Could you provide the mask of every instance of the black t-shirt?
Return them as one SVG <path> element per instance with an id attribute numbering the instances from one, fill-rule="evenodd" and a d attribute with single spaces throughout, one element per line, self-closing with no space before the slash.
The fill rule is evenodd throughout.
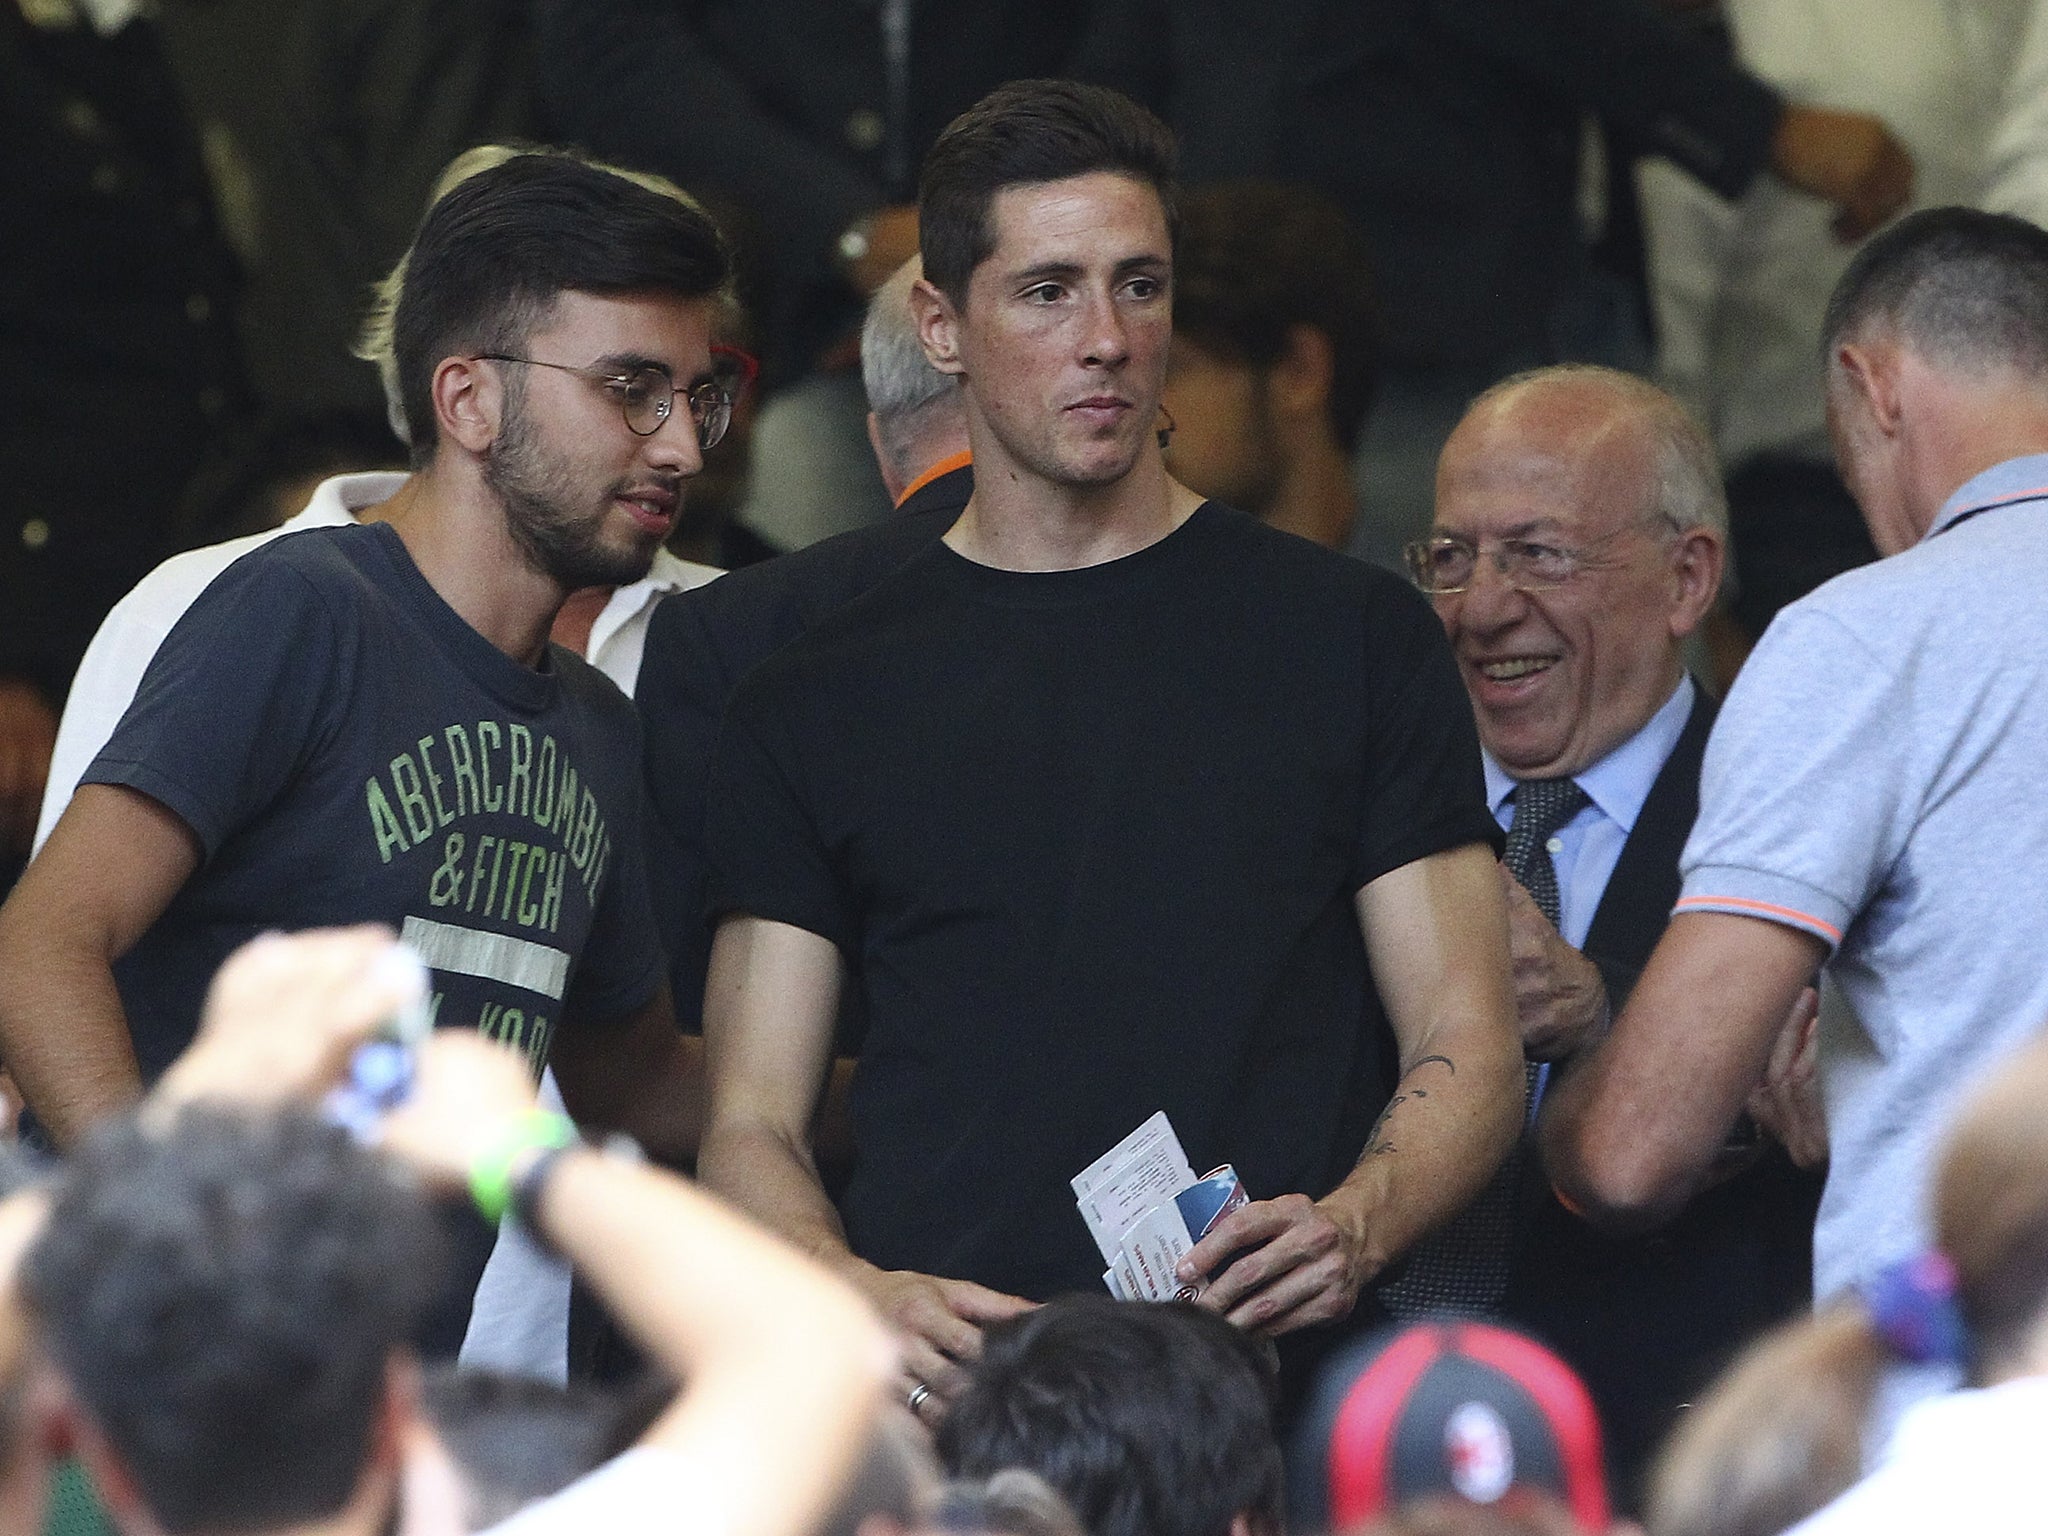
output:
<path id="1" fill-rule="evenodd" d="M 1101 1262 L 1073 1205 L 1068 1179 L 1157 1109 L 1166 1109 L 1198 1170 L 1230 1160 L 1255 1196 L 1326 1192 L 1347 1172 L 1386 1093 L 1386 1029 L 1371 987 L 1353 896 L 1375 877 L 1425 855 L 1498 835 L 1485 806 L 1473 723 L 1439 624 L 1421 597 L 1390 576 L 1208 503 L 1172 534 L 1130 557 L 1081 570 L 1016 574 L 971 563 L 941 543 L 755 671 L 736 695 L 721 738 L 706 809 L 714 911 L 743 911 L 826 935 L 844 952 L 870 1013 L 853 1102 L 859 1161 L 842 1207 L 853 1251 L 878 1264 L 975 1280 L 1031 1297 L 1100 1285 Z"/>
<path id="2" fill-rule="evenodd" d="M 165 805 L 192 829 L 204 849 L 199 869 L 115 970 L 145 1078 L 153 1079 L 191 1039 L 209 978 L 235 946 L 263 931 L 376 920 L 396 926 L 432 966 L 437 1023 L 476 1026 L 525 1050 L 538 1070 L 561 1018 L 606 1019 L 629 1013 L 654 993 L 663 966 L 646 907 L 637 726 L 631 706 L 605 677 L 558 647 L 537 671 L 511 661 L 453 611 L 422 576 L 391 527 L 378 525 L 287 534 L 241 558 L 210 585 L 163 641 L 130 708 L 83 782 L 126 785 Z"/>

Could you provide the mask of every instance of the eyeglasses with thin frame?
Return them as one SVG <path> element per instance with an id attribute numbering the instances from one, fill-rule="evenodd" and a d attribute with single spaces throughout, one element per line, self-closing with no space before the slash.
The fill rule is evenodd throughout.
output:
<path id="1" fill-rule="evenodd" d="M 652 365 L 626 370 L 571 365 L 502 354 L 480 354 L 477 359 L 541 367 L 578 375 L 598 385 L 614 398 L 630 431 L 642 437 L 654 435 L 671 416 L 678 395 L 686 401 L 701 449 L 708 451 L 722 440 L 730 423 L 735 391 L 716 377 L 687 388 L 677 385 L 668 370 Z"/>
<path id="2" fill-rule="evenodd" d="M 1658 526 L 1654 523 L 1629 524 L 1573 547 L 1536 539 L 1513 538 L 1496 541 L 1489 552 L 1496 570 L 1509 586 L 1524 593 L 1564 587 L 1584 571 L 1600 568 L 1606 563 L 1596 558 L 1596 552 L 1629 532 Z M 1466 592 L 1475 577 L 1484 546 L 1457 535 L 1438 535 L 1408 543 L 1403 552 L 1411 578 L 1423 592 L 1435 597 Z"/>

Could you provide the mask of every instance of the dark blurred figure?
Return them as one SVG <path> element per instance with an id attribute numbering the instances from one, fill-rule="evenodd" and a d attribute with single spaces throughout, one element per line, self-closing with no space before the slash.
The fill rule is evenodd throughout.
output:
<path id="1" fill-rule="evenodd" d="M 1725 196 L 1740 192 L 1765 167 L 1840 206 L 1845 224 L 1867 231 L 1896 209 L 1910 190 L 1911 162 L 1875 117 L 1790 105 L 1642 0 L 1279 0 L 1255 8 L 1213 0 L 1104 0 L 1076 66 L 1081 76 L 1119 87 L 1160 111 L 1180 135 L 1183 177 L 1190 183 L 1251 174 L 1301 181 L 1329 193 L 1357 219 L 1371 248 L 1388 326 L 1384 392 L 1361 462 L 1362 514 L 1353 550 L 1398 569 L 1401 543 L 1427 531 L 1435 455 L 1470 397 L 1508 373 L 1560 355 L 1559 302 L 1585 258 L 1575 208 L 1584 117 L 1596 114 L 1638 153 L 1668 155 Z"/>
<path id="2" fill-rule="evenodd" d="M 199 148 L 151 21 L 120 5 L 86 7 L 70 0 L 0 5 L 0 326 L 0 457 L 9 481 L 0 509 L 0 887 L 27 850 L 60 704 L 80 655 L 111 605 L 170 549 L 179 504 L 231 427 L 245 416 L 249 398 L 231 326 L 238 268 L 217 224 Z"/>
<path id="3" fill-rule="evenodd" d="M 771 541 L 791 549 L 887 516 L 890 501 L 864 448 L 854 337 L 863 301 L 918 248 L 914 180 L 925 152 L 946 123 L 1004 80 L 1061 73 L 1091 10 L 1088 0 L 968 0 L 918 5 L 909 0 L 535 0 L 535 23 L 543 104 L 553 129 L 613 162 L 665 174 L 695 193 L 745 208 L 751 220 L 724 220 L 740 230 L 742 276 L 761 323 L 768 390 L 748 522 Z"/>
<path id="4" fill-rule="evenodd" d="M 380 427 L 385 417 L 376 377 L 349 353 L 372 288 L 404 251 L 440 172 L 458 152 L 478 144 L 532 137 L 532 67 L 523 0 L 208 0 L 171 6 L 163 20 L 171 64 L 245 204 L 246 229 L 236 226 L 250 270 L 239 326 L 253 382 L 275 433 L 344 431 L 337 421 Z M 226 536 L 230 526 L 219 522 L 203 531 L 208 539 Z"/>
<path id="5" fill-rule="evenodd" d="M 1273 1419 L 1277 1379 L 1270 1346 L 1192 1304 L 1115 1301 L 1099 1295 L 1060 1296 L 1032 1313 L 989 1328 L 966 1390 L 940 1425 L 937 1449 L 951 1476 L 986 1476 L 1017 1466 L 1035 1473 L 1066 1499 L 1091 1536 L 1280 1536 L 1284 1482 Z"/>
<path id="6" fill-rule="evenodd" d="M 423 1371 L 419 1400 L 438 1458 L 420 1444 L 409 1447 L 404 1498 L 409 1515 L 425 1501 L 453 1501 L 459 1529 L 474 1532 L 493 1527 L 530 1503 L 560 1491 L 639 1440 L 653 1418 L 673 1400 L 674 1387 L 650 1381 L 649 1390 L 630 1399 L 590 1386 L 563 1386 L 526 1377 L 438 1365 Z"/>
<path id="7" fill-rule="evenodd" d="M 1357 512 L 1352 463 L 1373 393 L 1379 345 L 1370 261 L 1360 232 L 1333 201 L 1299 187 L 1249 180 L 1200 187 L 1183 198 L 1175 266 L 1173 344 L 1163 404 L 1175 423 L 1166 456 L 1168 470 L 1193 490 L 1252 513 L 1274 526 L 1341 550 L 1349 540 Z"/>

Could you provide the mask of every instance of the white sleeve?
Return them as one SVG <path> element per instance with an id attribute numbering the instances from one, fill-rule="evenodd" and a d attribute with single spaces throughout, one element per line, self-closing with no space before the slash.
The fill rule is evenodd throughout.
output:
<path id="1" fill-rule="evenodd" d="M 134 697 L 138 684 L 166 634 L 204 583 L 173 604 L 160 602 L 161 584 L 151 585 L 168 570 L 162 566 L 116 605 L 95 634 L 74 677 L 61 718 L 33 845 L 38 852 L 76 790 L 80 777 L 102 749 Z"/>
<path id="2" fill-rule="evenodd" d="M 80 778 L 102 750 L 134 698 L 141 679 L 166 636 L 201 593 L 238 558 L 283 530 L 273 530 L 182 553 L 160 564 L 117 603 L 95 633 L 73 679 L 61 719 L 33 845 L 38 852 L 76 790 Z"/>
<path id="3" fill-rule="evenodd" d="M 640 1446 L 629 1450 L 554 1495 L 530 1505 L 500 1524 L 488 1528 L 481 1536 L 630 1536 L 640 1532 L 680 1530 L 689 1522 L 693 1489 L 686 1485 L 683 1459 L 656 1447 Z"/>

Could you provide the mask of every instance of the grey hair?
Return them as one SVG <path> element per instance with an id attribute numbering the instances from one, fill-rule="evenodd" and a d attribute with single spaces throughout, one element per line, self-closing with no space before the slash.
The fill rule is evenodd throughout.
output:
<path id="1" fill-rule="evenodd" d="M 351 355 L 376 367 L 384 396 L 387 422 L 396 438 L 410 447 L 412 438 L 402 402 L 395 351 L 395 323 L 406 280 L 407 256 L 401 255 L 390 271 L 373 285 L 369 303 Z M 492 170 L 521 155 L 538 152 L 567 153 L 519 143 L 485 143 L 462 151 L 449 162 L 434 184 L 426 206 L 433 207 L 453 189 L 483 171 Z M 667 178 L 612 165 L 587 156 L 574 155 L 588 165 L 618 175 L 657 194 L 673 198 L 701 211 L 700 203 Z"/>
<path id="2" fill-rule="evenodd" d="M 868 304 L 861 337 L 862 380 L 884 450 L 896 471 L 908 480 L 913 473 L 912 450 L 941 413 L 963 412 L 957 379 L 934 368 L 926 357 L 910 300 L 911 289 L 923 274 L 919 258 L 913 256 L 878 288 Z"/>
<path id="3" fill-rule="evenodd" d="M 1642 376 L 1603 366 L 1573 363 L 1547 366 L 1517 373 L 1489 388 L 1474 400 L 1471 410 L 1492 406 L 1530 386 L 1577 383 L 1604 389 L 1631 411 L 1649 435 L 1655 456 L 1655 488 L 1644 515 L 1663 520 L 1677 533 L 1708 527 L 1726 539 L 1730 530 L 1728 506 L 1718 461 L 1707 435 L 1691 412 L 1673 396 Z"/>
<path id="4" fill-rule="evenodd" d="M 1940 207 L 1915 213 L 1874 237 L 1855 256 L 1834 289 L 1823 324 L 1823 351 L 1831 367 L 1839 345 L 1875 329 L 1885 329 L 1931 363 L 1972 376 L 2007 370 L 2038 379 L 2048 378 L 2048 232 L 2022 218 L 1961 207 Z"/>

